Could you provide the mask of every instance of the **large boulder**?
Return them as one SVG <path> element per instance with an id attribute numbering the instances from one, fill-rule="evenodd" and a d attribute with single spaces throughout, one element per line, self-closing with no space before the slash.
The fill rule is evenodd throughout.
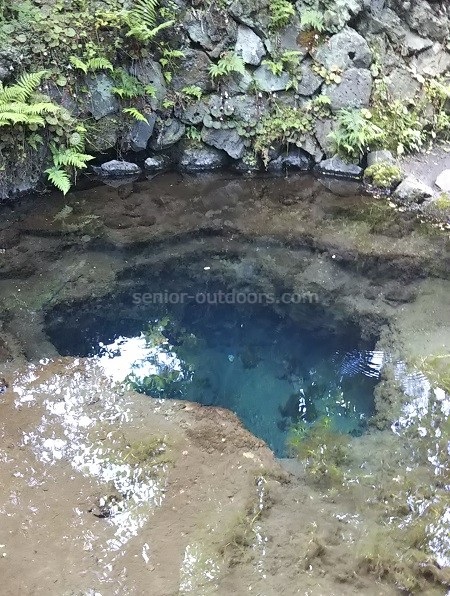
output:
<path id="1" fill-rule="evenodd" d="M 363 174 L 363 169 L 357 164 L 347 162 L 337 155 L 336 155 L 331 158 L 324 160 L 315 166 L 314 171 L 319 174 L 327 176 L 332 176 L 353 179 L 360 179 Z"/>
<path id="2" fill-rule="evenodd" d="M 267 66 L 263 64 L 254 71 L 254 78 L 259 90 L 266 92 L 275 92 L 285 90 L 290 82 L 290 75 L 286 72 L 281 73 L 281 75 L 274 75 Z"/>
<path id="3" fill-rule="evenodd" d="M 156 121 L 156 113 L 146 115 L 146 121 L 136 121 L 133 125 L 129 134 L 129 143 L 132 150 L 138 152 L 146 149 L 149 140 L 152 135 Z"/>
<path id="4" fill-rule="evenodd" d="M 269 30 L 270 16 L 270 6 L 271 0 L 233 0 L 229 6 L 228 10 L 231 15 L 236 21 L 253 29 L 257 34 L 266 36 Z"/>
<path id="5" fill-rule="evenodd" d="M 155 151 L 159 151 L 165 148 L 173 145 L 183 137 L 186 129 L 185 125 L 180 120 L 173 118 L 157 122 L 155 126 L 155 133 L 153 137 L 150 141 L 150 148 Z"/>
<path id="6" fill-rule="evenodd" d="M 183 24 L 192 42 L 198 44 L 213 58 L 218 58 L 220 54 L 236 41 L 237 33 L 237 24 L 226 12 L 214 3 L 212 3 L 207 10 L 193 10 L 188 11 L 184 19 Z"/>
<path id="7" fill-rule="evenodd" d="M 86 76 L 86 81 L 88 100 L 88 109 L 96 121 L 107 115 L 113 114 L 119 110 L 119 103 L 112 91 L 114 83 L 110 77 L 103 73 L 99 73 Z"/>
<path id="8" fill-rule="evenodd" d="M 190 173 L 205 171 L 211 171 L 221 169 L 227 165 L 229 158 L 225 152 L 198 142 L 192 142 L 186 141 L 179 147 L 176 161 L 179 170 Z"/>
<path id="9" fill-rule="evenodd" d="M 113 160 L 104 163 L 99 167 L 92 166 L 93 171 L 98 175 L 102 177 L 109 178 L 121 178 L 129 176 L 135 176 L 140 174 L 141 170 L 137 164 L 125 161 Z"/>
<path id="10" fill-rule="evenodd" d="M 130 68 L 130 74 L 134 76 L 144 85 L 151 85 L 155 91 L 155 96 L 149 100 L 153 110 L 160 106 L 166 95 L 166 85 L 160 64 L 154 60 L 148 59 L 144 59 L 134 62 Z"/>
<path id="11" fill-rule="evenodd" d="M 420 88 L 420 84 L 419 83 L 406 68 L 398 67 L 393 69 L 391 73 L 385 78 L 386 87 L 391 97 L 394 99 L 402 101 L 411 101 L 416 95 Z"/>
<path id="12" fill-rule="evenodd" d="M 434 196 L 434 190 L 413 176 L 408 176 L 401 182 L 392 195 L 393 198 L 402 203 L 410 205 L 413 204 L 420 204 Z"/>
<path id="13" fill-rule="evenodd" d="M 411 65 L 416 72 L 433 77 L 438 77 L 445 74 L 446 72 L 450 71 L 450 52 L 446 50 L 444 46 L 436 42 L 432 47 L 426 50 L 421 53 L 411 61 Z"/>
<path id="14" fill-rule="evenodd" d="M 354 30 L 350 28 L 347 28 L 342 31 L 334 35 L 323 45 L 318 48 L 313 56 L 315 60 L 329 70 L 333 68 L 338 68 L 344 70 L 350 68 L 354 68 L 365 69 L 369 68 L 372 62 L 372 53 L 366 40 Z"/>
<path id="15" fill-rule="evenodd" d="M 406 3 L 410 5 L 408 9 L 402 11 L 401 17 L 405 19 L 410 28 L 422 35 L 438 41 L 444 42 L 448 37 L 450 33 L 450 20 L 447 13 L 440 13 L 432 8 L 429 3 L 423 0 L 413 0 L 413 2 L 403 3 L 403 9 Z"/>
<path id="16" fill-rule="evenodd" d="M 370 71 L 365 69 L 350 68 L 343 73 L 340 84 L 331 84 L 323 86 L 323 94 L 329 97 L 331 102 L 330 107 L 334 113 L 344 108 L 360 108 L 369 106 L 372 89 L 372 77 Z"/>
<path id="17" fill-rule="evenodd" d="M 243 26 L 238 26 L 237 39 L 235 47 L 235 54 L 240 55 L 246 64 L 255 65 L 255 66 L 259 65 L 266 52 L 263 42 L 250 28 Z"/>
<path id="18" fill-rule="evenodd" d="M 203 142 L 225 152 L 234 159 L 239 159 L 244 155 L 245 147 L 243 140 L 239 135 L 235 129 L 219 129 L 203 127 L 201 135 Z"/>
<path id="19" fill-rule="evenodd" d="M 175 91 L 181 91 L 184 87 L 191 86 L 197 86 L 203 91 L 211 91 L 214 87 L 209 70 L 212 64 L 207 54 L 199 50 L 189 49 L 184 52 L 184 58 L 181 59 L 173 77 L 171 85 Z"/>

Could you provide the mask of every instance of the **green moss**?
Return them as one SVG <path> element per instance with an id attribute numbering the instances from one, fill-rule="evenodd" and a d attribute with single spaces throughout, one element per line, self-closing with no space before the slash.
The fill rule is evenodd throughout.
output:
<path id="1" fill-rule="evenodd" d="M 398 166 L 384 162 L 380 162 L 372 165 L 367 168 L 364 173 L 364 178 L 376 187 L 383 189 L 389 189 L 402 180 L 402 174 L 401 170 Z"/>
<path id="2" fill-rule="evenodd" d="M 327 417 L 323 417 L 312 424 L 301 421 L 291 427 L 287 441 L 289 451 L 298 458 L 305 461 L 307 472 L 314 482 L 326 488 L 342 483 L 344 479 L 343 465 L 347 463 L 349 459 L 348 437 L 333 430 L 331 419 Z"/>
<path id="3" fill-rule="evenodd" d="M 436 208 L 443 211 L 450 210 L 450 197 L 448 193 L 447 193 L 442 192 L 439 196 L 434 202 L 433 205 Z"/>

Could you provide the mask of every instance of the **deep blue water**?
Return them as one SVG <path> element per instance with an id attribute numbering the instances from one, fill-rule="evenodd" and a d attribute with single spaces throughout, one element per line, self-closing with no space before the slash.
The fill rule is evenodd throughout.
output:
<path id="1" fill-rule="evenodd" d="M 47 317 L 47 333 L 61 354 L 95 357 L 117 380 L 130 382 L 140 391 L 156 397 L 168 397 L 193 401 L 210 406 L 221 406 L 234 411 L 249 430 L 262 439 L 280 456 L 286 454 L 286 440 L 290 427 L 300 421 L 312 423 L 324 416 L 331 416 L 335 428 L 344 433 L 361 434 L 374 411 L 373 394 L 376 379 L 366 375 L 372 372 L 365 362 L 373 346 L 362 342 L 358 328 L 347 327 L 345 332 L 305 329 L 281 311 L 277 312 L 271 305 L 199 304 L 192 300 L 184 305 L 130 305 L 129 294 L 115 299 L 114 304 L 76 305 L 61 308 Z M 314 306 L 306 305 L 314 319 Z"/>

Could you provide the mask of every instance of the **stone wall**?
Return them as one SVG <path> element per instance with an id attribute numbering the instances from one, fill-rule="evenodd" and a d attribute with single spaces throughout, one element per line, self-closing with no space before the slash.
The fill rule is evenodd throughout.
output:
<path id="1" fill-rule="evenodd" d="M 319 0 L 326 31 L 313 39 L 301 26 L 302 13 L 311 8 L 312 0 L 300 0 L 295 3 L 295 14 L 284 28 L 274 31 L 270 26 L 270 0 L 237 0 L 211 3 L 177 0 L 177 24 L 170 34 L 170 45 L 183 49 L 184 57 L 177 61 L 172 80 L 167 84 L 160 63 L 150 54 L 145 59 L 114 65 L 124 67 L 142 83 L 154 85 L 156 95 L 148 100 L 147 122 L 132 122 L 124 119 L 120 103 L 112 91 L 113 82 L 109 74 L 102 72 L 86 76 L 80 85 L 80 92 L 75 100 L 70 91 L 50 86 L 47 90 L 50 95 L 80 117 L 92 119 L 89 150 L 97 154 L 120 150 L 120 154 L 133 153 L 139 158 L 161 154 L 180 167 L 192 170 L 222 166 L 230 161 L 237 170 L 258 169 L 261 165 L 254 152 L 256 126 L 274 113 L 274 105 L 309 110 L 309 124 L 290 144 L 289 158 L 285 144 L 271 145 L 265 155 L 266 166 L 273 169 L 292 166 L 304 170 L 326 158 L 332 157 L 333 151 L 328 135 L 335 125 L 335 115 L 340 109 L 370 107 L 375 83 L 382 81 L 393 100 L 414 101 L 422 92 L 423 77 L 447 77 L 450 71 L 449 16 L 444 3 L 421 0 Z M 230 52 L 241 57 L 246 66 L 243 72 L 212 79 L 209 69 L 225 52 Z M 27 185 L 23 179 L 15 186 L 15 166 L 7 166 L 0 177 L 0 199 L 36 185 L 35 170 Z M 298 52 L 295 59 L 278 74 L 274 74 L 264 60 L 278 61 L 284 52 Z M 326 111 L 311 111 L 311 99 L 326 95 L 330 99 Z M 194 85 L 203 93 L 200 99 L 186 97 L 182 90 Z M 7 71 L 11 56 L 6 55 L 0 62 L 0 74 Z"/>

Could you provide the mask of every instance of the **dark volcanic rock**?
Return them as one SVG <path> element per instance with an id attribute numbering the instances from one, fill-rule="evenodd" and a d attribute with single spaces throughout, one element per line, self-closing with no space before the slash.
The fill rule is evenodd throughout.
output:
<path id="1" fill-rule="evenodd" d="M 127 176 L 134 176 L 140 174 L 141 170 L 138 165 L 130 162 L 116 160 L 112 160 L 103 164 L 99 167 L 94 166 L 92 168 L 97 175 L 102 177 L 121 178 Z"/>
<path id="2" fill-rule="evenodd" d="M 311 169 L 313 165 L 310 155 L 301 149 L 294 147 L 287 152 L 280 155 L 268 163 L 267 171 L 274 173 L 281 173 L 287 170 L 294 170 L 307 171 Z"/>
<path id="3" fill-rule="evenodd" d="M 229 159 L 226 153 L 215 148 L 207 146 L 202 143 L 197 142 L 193 143 L 186 142 L 180 148 L 177 161 L 177 166 L 181 171 L 190 172 L 210 171 L 219 169 L 227 165 Z"/>
<path id="4" fill-rule="evenodd" d="M 338 156 L 336 155 L 331 158 L 322 161 L 314 167 L 314 171 L 319 174 L 353 179 L 357 179 L 362 178 L 363 170 L 359 165 L 346 162 Z"/>

